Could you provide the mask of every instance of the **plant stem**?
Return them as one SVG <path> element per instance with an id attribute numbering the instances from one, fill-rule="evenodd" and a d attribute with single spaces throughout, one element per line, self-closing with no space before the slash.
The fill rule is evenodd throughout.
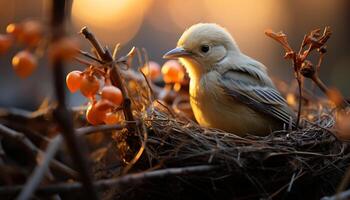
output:
<path id="1" fill-rule="evenodd" d="M 111 82 L 113 86 L 119 87 L 123 96 L 123 102 L 122 107 L 124 116 L 127 121 L 134 121 L 134 119 L 131 108 L 131 101 L 129 97 L 128 92 L 122 80 L 120 71 L 118 66 L 118 62 L 114 60 L 112 55 L 108 49 L 103 47 L 94 35 L 87 27 L 83 27 L 81 31 L 85 38 L 89 41 L 96 51 L 98 55 L 102 60 L 106 64 L 108 64 L 110 69 L 109 73 Z M 134 150 L 140 148 L 140 143 L 138 135 L 140 132 L 138 126 L 134 124 L 127 124 L 127 129 L 128 133 L 125 138 L 126 143 L 129 145 L 130 149 L 125 159 L 126 160 L 132 159 L 134 153 L 135 154 Z"/>
<path id="2" fill-rule="evenodd" d="M 301 79 L 299 71 L 295 71 L 295 77 L 297 81 L 298 85 L 298 91 L 299 95 L 298 102 L 298 110 L 296 124 L 296 129 L 299 129 L 300 120 L 301 116 L 302 102 L 302 86 Z"/>
<path id="3" fill-rule="evenodd" d="M 120 177 L 108 179 L 104 179 L 94 182 L 94 186 L 98 189 L 107 189 L 112 187 L 117 188 L 122 185 L 127 185 L 129 184 L 133 186 L 140 183 L 144 180 L 174 176 L 174 177 L 181 176 L 186 176 L 194 174 L 207 173 L 218 168 L 218 166 L 210 165 L 198 165 L 196 166 L 192 166 L 177 168 L 171 168 L 161 169 L 153 171 L 148 171 L 137 173 L 128 174 Z M 38 189 L 38 193 L 42 194 L 65 193 L 69 192 L 73 192 L 81 190 L 82 186 L 80 183 L 75 182 L 71 183 L 61 183 L 39 187 Z M 0 194 L 13 194 L 21 190 L 23 186 L 17 185 L 19 186 L 8 186 L 0 187 Z"/>
<path id="4" fill-rule="evenodd" d="M 58 59 L 54 59 L 52 62 L 53 67 L 55 91 L 58 105 L 53 114 L 56 120 L 60 126 L 69 150 L 72 156 L 72 159 L 75 163 L 77 168 L 80 173 L 80 178 L 82 182 L 84 189 L 84 193 L 87 199 L 98 199 L 98 198 L 92 183 L 92 179 L 89 173 L 88 165 L 83 150 L 84 146 L 80 145 L 73 126 L 73 120 L 72 113 L 67 109 L 65 100 L 64 79 L 64 73 L 63 69 L 64 65 L 63 60 Z M 66 7 L 69 0 L 52 0 L 52 17 L 51 21 L 52 37 L 52 43 L 60 39 L 65 36 L 65 32 L 64 28 L 66 15 Z"/>
<path id="5" fill-rule="evenodd" d="M 126 120 L 129 121 L 134 121 L 134 118 L 132 114 L 131 107 L 131 102 L 126 88 L 124 84 L 123 83 L 119 69 L 113 61 L 113 59 L 112 55 L 108 50 L 103 48 L 92 32 L 86 27 L 83 27 L 81 31 L 81 32 L 85 37 L 91 44 L 94 47 L 98 54 L 105 63 L 110 65 L 111 71 L 110 70 L 110 75 L 111 81 L 113 85 L 120 88 L 123 96 L 123 112 Z M 132 132 L 131 130 L 131 126 L 128 126 L 128 130 Z"/>

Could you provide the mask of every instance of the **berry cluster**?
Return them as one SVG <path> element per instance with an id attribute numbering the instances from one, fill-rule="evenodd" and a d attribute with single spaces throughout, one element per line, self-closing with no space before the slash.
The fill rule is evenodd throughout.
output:
<path id="1" fill-rule="evenodd" d="M 141 69 L 142 72 L 152 80 L 155 80 L 160 77 L 161 73 L 163 75 L 163 79 L 166 84 L 174 84 L 179 83 L 179 84 L 183 82 L 185 77 L 185 71 L 183 67 L 178 61 L 174 60 L 169 60 L 163 64 L 162 69 L 159 64 L 153 61 L 148 62 L 148 65 L 143 66 Z"/>
<path id="2" fill-rule="evenodd" d="M 12 65 L 15 72 L 20 78 L 26 78 L 32 74 L 38 65 L 38 59 L 41 53 L 37 50 L 41 48 L 46 49 L 45 46 L 47 44 L 45 34 L 45 29 L 42 23 L 38 21 L 34 20 L 28 20 L 18 23 L 13 23 L 9 24 L 6 28 L 6 34 L 0 34 L 0 53 L 5 53 L 16 43 L 17 43 L 25 48 L 16 53 L 12 59 Z M 77 49 L 79 49 L 79 46 L 76 40 L 71 38 L 65 38 L 54 42 L 48 49 L 48 54 L 50 59 L 65 59 L 65 60 L 73 58 L 77 53 Z"/>
<path id="3" fill-rule="evenodd" d="M 9 24 L 6 29 L 6 34 L 0 34 L 0 53 L 5 53 L 17 42 L 24 49 L 15 54 L 12 60 L 12 65 L 15 72 L 20 78 L 25 78 L 31 75 L 38 66 L 38 59 L 46 52 L 50 61 L 57 59 L 64 60 L 70 60 L 77 57 L 80 52 L 78 42 L 73 38 L 66 37 L 49 43 L 44 24 L 34 20 L 27 20 L 22 22 L 14 24 Z M 74 93 L 78 91 L 89 100 L 89 105 L 85 115 L 88 122 L 93 125 L 102 124 L 114 124 L 122 121 L 122 115 L 118 114 L 121 108 L 123 101 L 123 94 L 120 89 L 111 83 L 110 68 L 102 64 L 95 64 L 89 63 L 89 66 L 83 71 L 72 71 L 66 77 L 66 83 L 70 92 Z M 161 81 L 161 76 L 167 85 L 166 89 L 178 91 L 185 80 L 185 71 L 183 67 L 178 61 L 171 60 L 164 63 L 162 67 L 157 63 L 153 61 L 149 62 L 141 68 L 142 72 L 153 81 Z"/>
<path id="4" fill-rule="evenodd" d="M 81 94 L 90 100 L 90 104 L 87 110 L 86 114 L 86 118 L 88 122 L 94 125 L 101 124 L 113 124 L 121 121 L 116 113 L 123 101 L 122 93 L 120 89 L 112 85 L 110 80 L 109 71 L 107 68 L 93 66 L 91 65 L 82 72 L 76 70 L 69 73 L 66 78 L 66 83 L 68 88 L 72 93 L 76 92 L 80 89 Z M 103 83 L 103 87 L 101 89 L 101 83 Z"/>
<path id="5" fill-rule="evenodd" d="M 28 20 L 17 24 L 13 23 L 8 25 L 6 29 L 7 34 L 0 34 L 0 53 L 6 53 L 17 41 L 20 45 L 24 45 L 27 49 L 19 51 L 13 58 L 12 61 L 12 65 L 14 70 L 19 77 L 25 78 L 31 75 L 33 71 L 37 68 L 38 63 L 37 56 L 32 53 L 35 48 L 39 46 L 39 44 L 43 37 L 44 31 L 42 24 L 40 22 L 32 20 Z"/>

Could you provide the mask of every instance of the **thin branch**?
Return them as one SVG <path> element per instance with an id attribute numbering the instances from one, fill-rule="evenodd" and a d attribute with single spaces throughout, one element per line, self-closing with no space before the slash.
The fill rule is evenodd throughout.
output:
<path id="1" fill-rule="evenodd" d="M 350 189 L 343 192 L 339 193 L 338 193 L 332 196 L 326 197 L 321 198 L 321 200 L 348 200 L 350 197 Z"/>
<path id="2" fill-rule="evenodd" d="M 139 150 L 134 157 L 122 171 L 122 174 L 126 174 L 137 162 L 141 157 L 146 147 L 146 145 L 148 138 L 148 134 L 146 128 L 144 124 L 141 124 L 142 127 L 143 137 L 144 135 L 143 140 L 140 135 L 140 140 L 142 140 L 142 142 L 141 146 Z"/>
<path id="3" fill-rule="evenodd" d="M 51 142 L 48 147 L 46 152 L 42 153 L 43 159 L 41 163 L 37 165 L 37 166 L 25 185 L 18 198 L 16 199 L 25 199 L 29 196 L 34 193 L 36 189 L 41 182 L 46 172 L 51 161 L 53 161 L 55 155 L 61 145 L 63 141 L 62 135 L 57 135 Z M 125 125 L 114 124 L 116 125 L 105 125 L 89 127 L 84 127 L 76 130 L 76 132 L 79 136 L 86 135 L 91 133 L 104 131 L 115 130 L 119 130 L 124 129 Z M 16 137 L 19 137 L 17 133 L 15 131 Z M 1 125 L 0 123 L 0 128 L 2 128 Z M 11 131 L 7 131 L 10 132 L 11 134 Z M 134 123 L 136 122 L 131 122 Z M 28 139 L 27 140 L 30 142 Z"/>
<path id="4" fill-rule="evenodd" d="M 219 166 L 205 165 L 201 165 L 197 166 L 194 166 L 178 168 L 171 168 L 163 169 L 152 171 L 145 171 L 147 172 L 129 174 L 124 176 L 110 179 L 104 179 L 94 182 L 94 187 L 99 190 L 106 189 L 112 187 L 116 188 L 120 186 L 120 185 L 124 185 L 133 184 L 134 187 L 136 183 L 141 183 L 141 181 L 149 179 L 169 177 L 170 176 L 182 176 L 192 174 L 203 173 L 211 171 L 217 168 Z M 78 191 L 82 189 L 81 183 L 77 182 L 71 183 L 62 183 L 39 187 L 37 190 L 37 193 L 43 194 L 64 193 Z M 24 186 L 7 186 L 3 187 L 0 187 L 0 195 L 8 194 L 7 195 L 16 193 L 21 190 Z"/>
<path id="5" fill-rule="evenodd" d="M 92 179 L 89 173 L 89 169 L 88 164 L 84 155 L 85 146 L 80 144 L 75 134 L 73 123 L 72 113 L 67 109 L 65 100 L 64 75 L 64 65 L 63 60 L 56 58 L 52 60 L 55 92 L 58 103 L 58 105 L 53 114 L 56 120 L 60 126 L 62 130 L 62 134 L 64 137 L 73 160 L 76 165 L 78 170 L 80 173 L 80 179 L 83 183 L 85 192 L 84 193 L 87 199 L 91 199 L 93 200 L 98 199 L 97 194 L 92 184 Z M 56 42 L 65 36 L 65 31 L 64 27 L 67 14 L 66 7 L 68 0 L 52 0 L 52 13 L 51 19 L 52 43 Z M 30 198 L 30 196 L 23 196 L 23 198 Z"/>
<path id="6" fill-rule="evenodd" d="M 52 140 L 45 154 L 44 153 L 44 158 L 42 162 L 37 165 L 32 174 L 29 178 L 25 185 L 23 189 L 17 198 L 17 200 L 24 200 L 31 196 L 41 182 L 43 178 L 49 167 L 50 162 L 54 157 L 59 148 L 62 141 L 62 137 L 57 137 L 53 140 Z"/>
<path id="7" fill-rule="evenodd" d="M 86 39 L 88 39 L 91 44 L 97 52 L 98 55 L 103 59 L 105 59 L 105 53 L 102 46 L 92 33 L 89 31 L 87 27 L 83 27 L 80 32 L 80 33 L 84 35 Z"/>
<path id="8" fill-rule="evenodd" d="M 0 135 L 1 135 L 6 138 L 10 138 L 16 140 L 16 141 L 21 143 L 30 151 L 35 155 L 41 156 L 41 158 L 44 154 L 44 152 L 38 148 L 23 134 L 19 132 L 13 130 L 1 124 L 0 125 Z M 76 179 L 78 177 L 78 173 L 74 170 L 70 168 L 62 163 L 54 159 L 53 159 L 51 163 L 51 167 L 56 170 L 67 175 L 68 177 Z"/>
<path id="9" fill-rule="evenodd" d="M 96 58 L 92 55 L 85 51 L 79 50 L 79 53 L 84 56 L 98 62 L 98 63 L 103 64 L 105 63 L 102 61 L 97 58 Z"/>
<path id="10" fill-rule="evenodd" d="M 89 65 L 87 66 L 93 65 L 95 64 L 85 59 L 78 57 L 73 58 L 78 62 L 84 65 Z"/>
<path id="11" fill-rule="evenodd" d="M 295 72 L 299 74 L 299 75 L 295 75 L 297 76 L 296 78 L 298 85 L 298 91 L 299 95 L 298 102 L 298 110 L 296 124 L 296 129 L 300 128 L 299 127 L 301 115 L 302 103 L 302 84 L 300 76 L 299 72 Z"/>
<path id="12" fill-rule="evenodd" d="M 111 63 L 110 66 L 111 69 L 110 74 L 112 84 L 120 88 L 123 96 L 124 101 L 123 102 L 123 109 L 124 115 L 126 120 L 130 121 L 134 121 L 134 118 L 131 109 L 131 102 L 127 92 L 127 90 L 122 80 L 119 69 L 118 70 L 117 64 L 113 63 L 113 58 L 111 54 L 108 50 L 105 50 L 99 42 L 94 35 L 87 27 L 83 27 L 81 31 L 85 38 L 90 42 L 104 62 L 107 63 Z"/>

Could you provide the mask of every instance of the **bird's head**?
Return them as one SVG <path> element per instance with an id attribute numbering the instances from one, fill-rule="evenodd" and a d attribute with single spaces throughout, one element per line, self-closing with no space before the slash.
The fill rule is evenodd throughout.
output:
<path id="1" fill-rule="evenodd" d="M 230 35 L 226 29 L 216 24 L 210 23 L 200 23 L 192 26 L 183 33 L 177 44 L 176 48 L 166 53 L 163 57 L 166 59 L 172 59 L 179 58 L 180 62 L 182 62 L 188 71 L 191 78 L 194 76 L 199 76 L 203 73 L 210 71 L 218 63 L 224 59 L 230 54 L 239 53 L 239 49 L 231 35 Z"/>

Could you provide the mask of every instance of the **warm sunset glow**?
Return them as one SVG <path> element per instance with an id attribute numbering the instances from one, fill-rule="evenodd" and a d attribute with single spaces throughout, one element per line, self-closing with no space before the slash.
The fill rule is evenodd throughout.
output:
<path id="1" fill-rule="evenodd" d="M 218 23 L 226 27 L 233 35 L 239 44 L 243 51 L 256 58 L 263 57 L 268 57 L 269 48 L 262 51 L 256 50 L 263 47 L 268 48 L 269 42 L 262 33 L 267 28 L 273 28 L 272 25 L 279 27 L 284 23 L 288 23 L 289 19 L 285 12 L 287 8 L 285 3 L 275 0 L 267 0 L 263 1 L 249 0 L 240 1 L 236 0 L 226 1 L 218 1 L 206 0 L 202 2 L 208 8 L 208 21 Z M 271 68 L 275 66 L 268 66 Z"/>
<path id="2" fill-rule="evenodd" d="M 256 58 L 265 58 L 264 62 L 268 61 L 271 46 L 269 41 L 263 33 L 266 28 L 272 28 L 276 27 L 281 28 L 281 25 L 289 23 L 289 16 L 285 14 L 288 8 L 286 3 L 282 3 L 277 0 L 269 0 L 263 1 L 247 0 L 243 1 L 233 0 L 223 0 L 219 1 L 207 0 L 189 0 L 185 1 L 171 0 L 165 1 L 155 1 L 150 11 L 147 15 L 147 19 L 152 25 L 161 31 L 173 33 L 174 32 L 182 32 L 187 28 L 196 23 L 203 22 L 210 22 L 217 23 L 227 28 L 229 32 L 233 35 L 237 42 L 244 52 Z M 264 51 L 259 50 L 264 46 Z M 274 66 L 267 66 L 270 68 L 276 67 Z"/>
<path id="3" fill-rule="evenodd" d="M 175 0 L 171 0 L 167 3 L 166 7 L 170 16 L 172 21 L 181 29 L 183 29 L 189 27 L 194 24 L 201 22 L 205 22 L 206 20 L 207 12 L 208 12 L 206 7 L 205 6 L 202 2 L 203 1 L 195 0 L 191 0 L 181 1 Z"/>
<path id="4" fill-rule="evenodd" d="M 297 104 L 296 101 L 295 95 L 291 93 L 288 93 L 286 97 L 287 103 L 291 106 L 295 106 Z"/>
<path id="5" fill-rule="evenodd" d="M 144 14 L 147 9 L 152 1 L 150 0 L 79 0 L 75 0 L 73 4 L 72 15 L 74 24 L 76 24 L 78 28 L 84 26 L 88 26 L 94 30 L 97 34 L 99 36 L 106 42 L 117 43 L 115 42 L 125 43 L 132 39 L 138 31 L 140 27 L 143 20 Z"/>

